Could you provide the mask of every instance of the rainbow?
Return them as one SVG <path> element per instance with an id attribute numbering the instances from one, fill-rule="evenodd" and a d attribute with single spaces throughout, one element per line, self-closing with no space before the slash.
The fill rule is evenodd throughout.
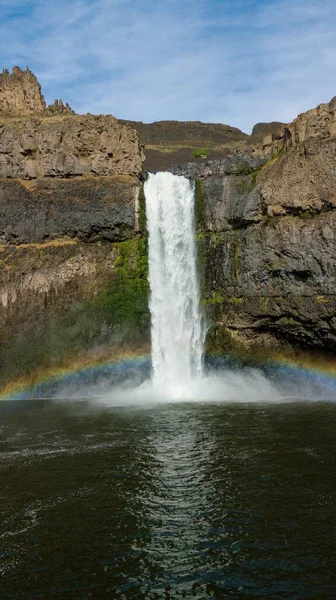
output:
<path id="1" fill-rule="evenodd" d="M 10 383 L 0 390 L 0 400 L 22 400 L 36 398 L 52 398 L 59 395 L 85 397 L 97 386 L 108 386 L 121 382 L 126 379 L 133 378 L 138 383 L 149 377 L 151 366 L 149 347 L 124 351 L 117 354 L 97 357 L 88 357 L 74 361 L 72 365 L 64 366 L 53 370 L 37 372 L 33 377 L 21 379 Z M 274 380 L 282 380 L 296 385 L 298 389 L 305 386 L 325 390 L 326 394 L 336 400 L 336 361 L 306 356 L 295 357 L 277 356 L 263 362 L 259 361 L 257 366 L 268 376 Z M 211 366 L 215 366 L 217 370 L 224 368 L 239 367 L 239 361 L 228 357 L 210 357 L 206 361 Z"/>
<path id="2" fill-rule="evenodd" d="M 100 355 L 80 357 L 70 363 L 45 370 L 39 369 L 31 375 L 11 381 L 0 389 L 0 400 L 15 400 L 44 397 L 49 398 L 53 397 L 61 387 L 72 391 L 89 383 L 93 384 L 100 379 L 108 379 L 110 375 L 115 379 L 120 379 L 132 373 L 147 369 L 150 364 L 149 350 L 147 346 L 136 349 L 126 349 L 114 354 L 106 353 Z"/>

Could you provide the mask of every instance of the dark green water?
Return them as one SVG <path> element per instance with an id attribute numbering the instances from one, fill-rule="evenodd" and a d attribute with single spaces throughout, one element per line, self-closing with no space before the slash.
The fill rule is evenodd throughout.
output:
<path id="1" fill-rule="evenodd" d="M 49 401 L 4 402 L 0 406 L 0 599 L 142 599 L 209 598 L 336 599 L 335 568 L 335 444 L 336 406 L 331 404 L 244 405 L 182 404 L 90 410 L 82 403 L 55 404 Z"/>

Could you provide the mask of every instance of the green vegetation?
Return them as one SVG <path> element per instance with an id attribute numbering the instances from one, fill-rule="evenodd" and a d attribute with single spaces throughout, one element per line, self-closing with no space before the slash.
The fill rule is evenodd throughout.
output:
<path id="1" fill-rule="evenodd" d="M 277 150 L 273 156 L 269 158 L 267 162 L 262 165 L 256 168 L 250 167 L 246 162 L 240 164 L 232 169 L 232 174 L 236 175 L 236 176 L 242 178 L 237 181 L 237 189 L 239 194 L 250 193 L 255 187 L 257 183 L 260 174 L 264 168 L 268 168 L 274 164 L 282 153 L 282 150 Z"/>
<path id="2" fill-rule="evenodd" d="M 298 321 L 291 317 L 282 317 L 277 321 L 277 325 L 279 325 L 287 327 L 287 326 L 291 328 L 291 327 L 298 328 L 296 327 L 301 327 L 302 324 Z"/>
<path id="3" fill-rule="evenodd" d="M 42 369 L 61 366 L 95 351 L 100 352 L 105 346 L 110 352 L 113 347 L 120 349 L 148 343 L 150 319 L 148 304 L 149 287 L 147 277 L 148 267 L 146 236 L 110 245 L 111 259 L 102 254 L 111 264 L 109 279 L 105 280 L 107 270 L 103 264 L 101 273 L 91 282 L 74 281 L 59 293 L 52 290 L 46 296 L 45 301 L 47 309 L 37 304 L 37 323 L 26 319 L 23 327 L 7 338 L 0 348 L 0 377 L 3 383 L 7 380 L 30 375 Z M 15 250 L 19 258 L 25 251 L 42 252 L 40 248 L 23 248 L 19 251 Z M 48 246 L 45 256 L 41 255 L 40 264 L 50 256 L 53 246 Z M 43 310 L 43 320 L 38 317 Z M 57 247 L 55 251 L 60 252 L 63 248 Z M 84 284 L 84 289 L 78 287 Z"/>
<path id="4" fill-rule="evenodd" d="M 314 218 L 318 213 L 318 211 L 312 208 L 307 209 L 309 210 L 305 210 L 299 209 L 295 216 L 299 217 L 299 218 L 308 220 Z"/>
<path id="5" fill-rule="evenodd" d="M 249 166 L 247 162 L 244 162 L 232 168 L 232 173 L 237 176 L 245 176 L 249 175 L 253 172 L 253 168 Z"/>
<path id="6" fill-rule="evenodd" d="M 236 185 L 238 193 L 241 195 L 243 195 L 246 191 L 246 183 L 244 179 L 239 179 Z"/>
<path id="7" fill-rule="evenodd" d="M 264 363 L 269 360 L 271 349 L 263 344 L 252 340 L 249 342 L 241 332 L 227 328 L 223 325 L 216 323 L 209 331 L 206 340 L 206 353 L 215 356 L 228 356 L 242 365 L 253 366 L 257 366 Z M 277 349 L 274 348 L 274 355 Z"/>
<path id="8" fill-rule="evenodd" d="M 225 356 L 229 355 L 232 357 L 243 357 L 246 353 L 246 348 L 239 339 L 239 336 L 228 329 L 224 326 L 217 323 L 209 331 L 206 340 L 206 352 L 213 355 Z"/>
<path id="9" fill-rule="evenodd" d="M 201 230 L 204 228 L 205 220 L 205 212 L 203 192 L 203 185 L 199 180 L 195 178 L 195 218 L 196 230 Z"/>
<path id="10" fill-rule="evenodd" d="M 138 238 L 115 244 L 119 252 L 111 278 L 107 285 L 91 300 L 91 304 L 93 313 L 103 313 L 107 324 L 112 326 L 121 341 L 141 338 L 149 328 L 149 321 L 148 298 L 149 289 L 147 277 L 148 271 L 147 238 Z"/>
<path id="11" fill-rule="evenodd" d="M 235 175 L 240 177 L 237 182 L 237 187 L 238 193 L 242 195 L 242 194 L 249 193 L 253 190 L 256 185 L 258 177 L 262 170 L 263 166 L 261 166 L 255 169 L 249 168 L 251 167 L 245 168 L 241 164 L 240 168 L 233 172 Z"/>
<path id="12" fill-rule="evenodd" d="M 229 304 L 236 305 L 234 306 L 238 306 L 244 303 L 244 298 L 242 297 L 236 297 L 232 296 L 234 297 L 229 297 L 228 300 Z"/>
<path id="13" fill-rule="evenodd" d="M 281 219 L 285 217 L 277 216 L 279 215 L 275 216 L 266 214 L 267 215 L 263 215 L 262 220 L 262 222 L 274 228 L 276 227 L 280 220 Z"/>
<path id="14" fill-rule="evenodd" d="M 251 175 L 250 181 L 249 183 L 248 192 L 251 192 L 254 188 L 256 185 L 258 177 L 261 172 L 262 168 L 262 166 L 261 166 L 256 169 L 255 169 Z"/>
<path id="15" fill-rule="evenodd" d="M 259 300 L 260 307 L 263 312 L 265 313 L 267 310 L 268 303 L 269 301 L 269 297 L 267 296 L 261 296 Z"/>
<path id="16" fill-rule="evenodd" d="M 206 254 L 206 247 L 205 238 L 204 234 L 199 233 L 196 238 L 197 258 L 197 266 L 201 296 L 203 295 L 205 287 L 205 276 Z"/>
<path id="17" fill-rule="evenodd" d="M 323 295 L 319 295 L 315 297 L 317 302 L 320 304 L 329 304 L 330 301 L 328 297 L 326 297 Z"/>
<path id="18" fill-rule="evenodd" d="M 214 291 L 213 291 L 211 296 L 204 299 L 204 304 L 206 305 L 210 304 L 211 305 L 222 304 L 227 303 L 231 305 L 238 306 L 242 305 L 244 302 L 244 297 L 234 297 L 236 296 L 228 297 L 224 296 L 220 291 L 221 290 L 216 290 Z"/>
<path id="19" fill-rule="evenodd" d="M 225 300 L 225 296 L 223 296 L 218 290 L 214 290 L 216 291 L 213 291 L 211 296 L 206 298 L 205 298 L 203 302 L 205 306 L 207 305 L 211 305 L 222 304 Z"/>
<path id="20" fill-rule="evenodd" d="M 201 149 L 197 149 L 193 150 L 192 154 L 192 158 L 205 158 L 209 155 L 210 151 L 210 149 L 208 148 L 199 148 Z"/>
<path id="21" fill-rule="evenodd" d="M 138 215 L 139 221 L 139 229 L 142 234 L 146 234 L 146 203 L 144 191 L 144 182 L 141 182 L 139 190 L 139 199 L 138 197 L 139 209 Z"/>

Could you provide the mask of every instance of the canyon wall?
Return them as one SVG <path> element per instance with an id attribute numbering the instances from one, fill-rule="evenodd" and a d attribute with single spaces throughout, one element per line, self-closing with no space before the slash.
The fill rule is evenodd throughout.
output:
<path id="1" fill-rule="evenodd" d="M 110 358 L 130 347 L 143 351 L 149 349 L 149 328 L 146 225 L 142 186 L 145 142 L 153 170 L 164 169 L 196 179 L 196 208 L 203 301 L 209 327 L 207 345 L 209 350 L 222 353 L 250 354 L 309 350 L 335 354 L 336 345 L 336 276 L 335 272 L 336 164 L 335 99 L 298 117 L 292 124 L 258 124 L 250 136 L 224 125 L 167 122 L 147 124 L 118 121 L 112 116 L 77 115 L 61 100 L 46 108 L 38 82 L 32 72 L 15 69 L 0 76 L 0 386 L 21 378 L 32 381 L 42 372 Z"/>
<path id="2" fill-rule="evenodd" d="M 4 72 L 0 79 L 0 386 L 14 379 L 34 379 L 41 370 L 56 369 L 84 360 L 91 361 L 109 355 L 117 349 L 148 342 L 148 296 L 146 246 L 144 238 L 143 202 L 139 196 L 141 174 L 144 157 L 137 131 L 119 124 L 113 116 L 75 115 L 68 105 L 58 101 L 46 108 L 38 82 L 31 72 L 13 68 L 13 73 Z"/>
<path id="3" fill-rule="evenodd" d="M 141 171 L 143 159 L 137 133 L 128 127 L 119 125 L 116 119 L 111 116 L 78 115 L 66 114 L 54 115 L 46 110 L 46 116 L 33 116 L 22 119 L 1 119 L 0 113 L 0 177 L 26 179 L 66 177 L 128 175 L 137 177 Z"/>
<path id="4" fill-rule="evenodd" d="M 289 124 L 278 124 L 273 131 L 268 133 L 263 139 L 262 148 L 264 153 L 269 156 L 273 156 L 285 149 L 288 149 L 307 140 L 314 138 L 321 139 L 334 139 L 336 136 L 336 96 L 328 103 L 320 104 L 315 108 L 301 114 Z"/>
<path id="5" fill-rule="evenodd" d="M 294 348 L 335 354 L 336 348 L 336 130 L 335 99 L 329 103 L 300 116 L 287 129 L 293 132 L 290 143 L 274 134 L 272 149 L 253 157 L 246 151 L 219 161 L 204 161 L 202 165 L 193 163 L 171 167 L 172 172 L 198 179 L 198 196 L 199 232 L 204 272 L 204 296 L 210 327 L 209 346 L 213 348 L 236 348 L 238 352 L 248 348 L 254 351 L 258 347 L 265 352 Z"/>

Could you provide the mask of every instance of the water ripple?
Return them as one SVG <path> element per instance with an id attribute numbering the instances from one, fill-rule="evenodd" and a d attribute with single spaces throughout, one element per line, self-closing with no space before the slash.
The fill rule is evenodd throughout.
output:
<path id="1" fill-rule="evenodd" d="M 333 570 L 335 555 L 334 544 L 335 467 L 334 436 L 336 410 L 333 405 L 224 406 L 192 404 L 154 407 L 142 410 L 128 408 L 87 411 L 87 406 L 32 402 L 1 409 L 0 456 L 0 574 L 0 598 L 22 599 L 55 598 L 132 600 L 194 598 L 198 600 L 209 598 L 283 598 L 303 600 L 330 600 L 334 597 Z"/>

